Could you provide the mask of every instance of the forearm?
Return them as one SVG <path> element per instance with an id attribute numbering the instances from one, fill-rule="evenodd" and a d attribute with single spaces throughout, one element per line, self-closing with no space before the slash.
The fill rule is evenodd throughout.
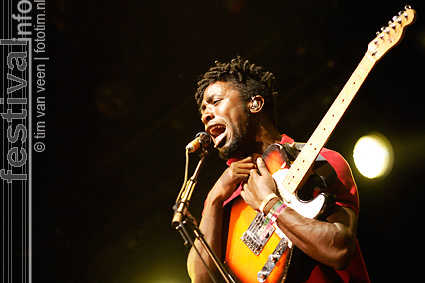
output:
<path id="1" fill-rule="evenodd" d="M 241 182 L 246 182 L 249 176 L 250 170 L 256 167 L 251 157 L 233 162 L 223 173 L 209 193 L 206 200 L 202 219 L 200 225 L 201 232 L 203 233 L 206 241 L 219 259 L 222 259 L 223 246 L 222 242 L 223 232 L 223 219 L 224 209 L 223 204 L 232 194 Z M 193 282 L 212 282 L 209 274 L 202 261 L 193 247 L 189 253 L 188 262 L 188 272 Z M 219 273 L 215 265 L 199 242 L 195 240 L 195 246 L 200 251 L 202 259 L 204 259 L 215 278 L 219 278 Z"/>
<path id="2" fill-rule="evenodd" d="M 311 257 L 322 263 L 333 267 L 337 269 L 344 269 L 350 261 L 354 253 L 356 242 L 355 227 L 348 225 L 344 225 L 339 222 L 332 222 L 333 219 L 338 219 L 345 218 L 346 221 L 351 221 L 348 219 L 354 219 L 346 209 L 338 208 L 336 212 L 328 218 L 329 222 L 303 217 L 294 210 L 288 207 L 279 216 L 277 222 L 279 227 L 298 248 Z"/>
<path id="3" fill-rule="evenodd" d="M 203 234 L 206 241 L 218 258 L 221 259 L 222 255 L 222 230 L 223 208 L 223 202 L 210 193 L 209 197 L 207 199 L 202 219 L 200 223 L 200 229 Z M 193 282 L 212 282 L 209 274 L 204 264 L 195 249 L 192 247 L 189 254 L 187 263 L 189 275 Z M 219 276 L 216 266 L 198 240 L 195 241 L 195 246 L 200 253 L 203 260 L 204 260 L 215 277 Z"/>

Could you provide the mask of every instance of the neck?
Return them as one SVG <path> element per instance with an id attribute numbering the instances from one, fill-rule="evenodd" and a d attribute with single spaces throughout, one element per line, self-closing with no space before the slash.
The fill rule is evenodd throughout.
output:
<path id="1" fill-rule="evenodd" d="M 253 157 L 254 160 L 262 155 L 263 153 L 271 144 L 278 143 L 281 141 L 281 135 L 279 131 L 276 126 L 272 123 L 268 117 L 257 117 L 260 119 L 255 120 L 253 124 L 254 133 L 253 134 L 253 144 L 250 145 L 250 148 L 247 148 L 248 155 Z"/>

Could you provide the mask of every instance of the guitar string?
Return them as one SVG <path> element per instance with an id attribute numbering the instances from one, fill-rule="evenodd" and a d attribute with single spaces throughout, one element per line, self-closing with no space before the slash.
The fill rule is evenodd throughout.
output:
<path id="1" fill-rule="evenodd" d="M 295 168 L 284 178 L 285 189 L 290 193 L 293 194 L 316 158 L 321 148 L 322 148 L 340 120 L 351 102 L 354 98 L 357 92 L 376 62 L 368 57 L 366 53 L 365 55 L 347 82 L 319 125 L 296 160 L 291 166 Z"/>

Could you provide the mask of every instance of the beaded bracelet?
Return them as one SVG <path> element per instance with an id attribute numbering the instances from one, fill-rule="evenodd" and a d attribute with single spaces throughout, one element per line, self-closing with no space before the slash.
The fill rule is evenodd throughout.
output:
<path id="1" fill-rule="evenodd" d="M 280 200 L 272 207 L 267 215 L 263 224 L 259 231 L 259 236 L 261 241 L 265 238 L 272 227 L 276 221 L 280 213 L 287 207 L 285 203 Z"/>
<path id="2" fill-rule="evenodd" d="M 279 200 L 270 210 L 267 216 L 267 217 L 271 217 L 269 218 L 276 220 L 278 216 L 286 207 L 285 203 L 281 200 Z"/>

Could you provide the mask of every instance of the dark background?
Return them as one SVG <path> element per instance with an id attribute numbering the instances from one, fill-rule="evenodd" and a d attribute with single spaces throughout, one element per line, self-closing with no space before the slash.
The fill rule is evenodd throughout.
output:
<path id="1" fill-rule="evenodd" d="M 363 56 L 376 31 L 408 3 L 418 11 L 417 23 L 407 28 L 405 39 L 376 65 L 326 146 L 342 153 L 351 165 L 360 192 L 360 209 L 358 238 L 372 282 L 408 282 L 410 278 L 420 278 L 423 259 L 421 202 L 425 178 L 423 168 L 425 127 L 423 93 L 425 46 L 425 5 L 419 1 L 261 1 L 235 0 L 213 1 L 105 1 L 59 0 L 48 3 L 46 10 L 48 24 L 46 49 L 50 60 L 46 66 L 46 152 L 34 153 L 33 222 L 33 282 L 188 282 L 185 264 L 188 249 L 184 247 L 179 234 L 171 228 L 172 206 L 183 180 L 184 147 L 203 127 L 193 99 L 197 77 L 207 70 L 215 60 L 227 61 L 239 54 L 275 73 L 277 80 L 279 129 L 299 141 L 306 141 Z M 370 181 L 359 174 L 352 161 L 352 149 L 357 139 L 371 131 L 379 131 L 392 142 L 395 154 L 395 163 L 391 174 L 385 179 Z M 202 173 L 190 207 L 192 212 L 199 220 L 205 195 L 226 166 L 212 149 L 212 153 Z M 191 155 L 191 171 L 198 156 Z"/>

